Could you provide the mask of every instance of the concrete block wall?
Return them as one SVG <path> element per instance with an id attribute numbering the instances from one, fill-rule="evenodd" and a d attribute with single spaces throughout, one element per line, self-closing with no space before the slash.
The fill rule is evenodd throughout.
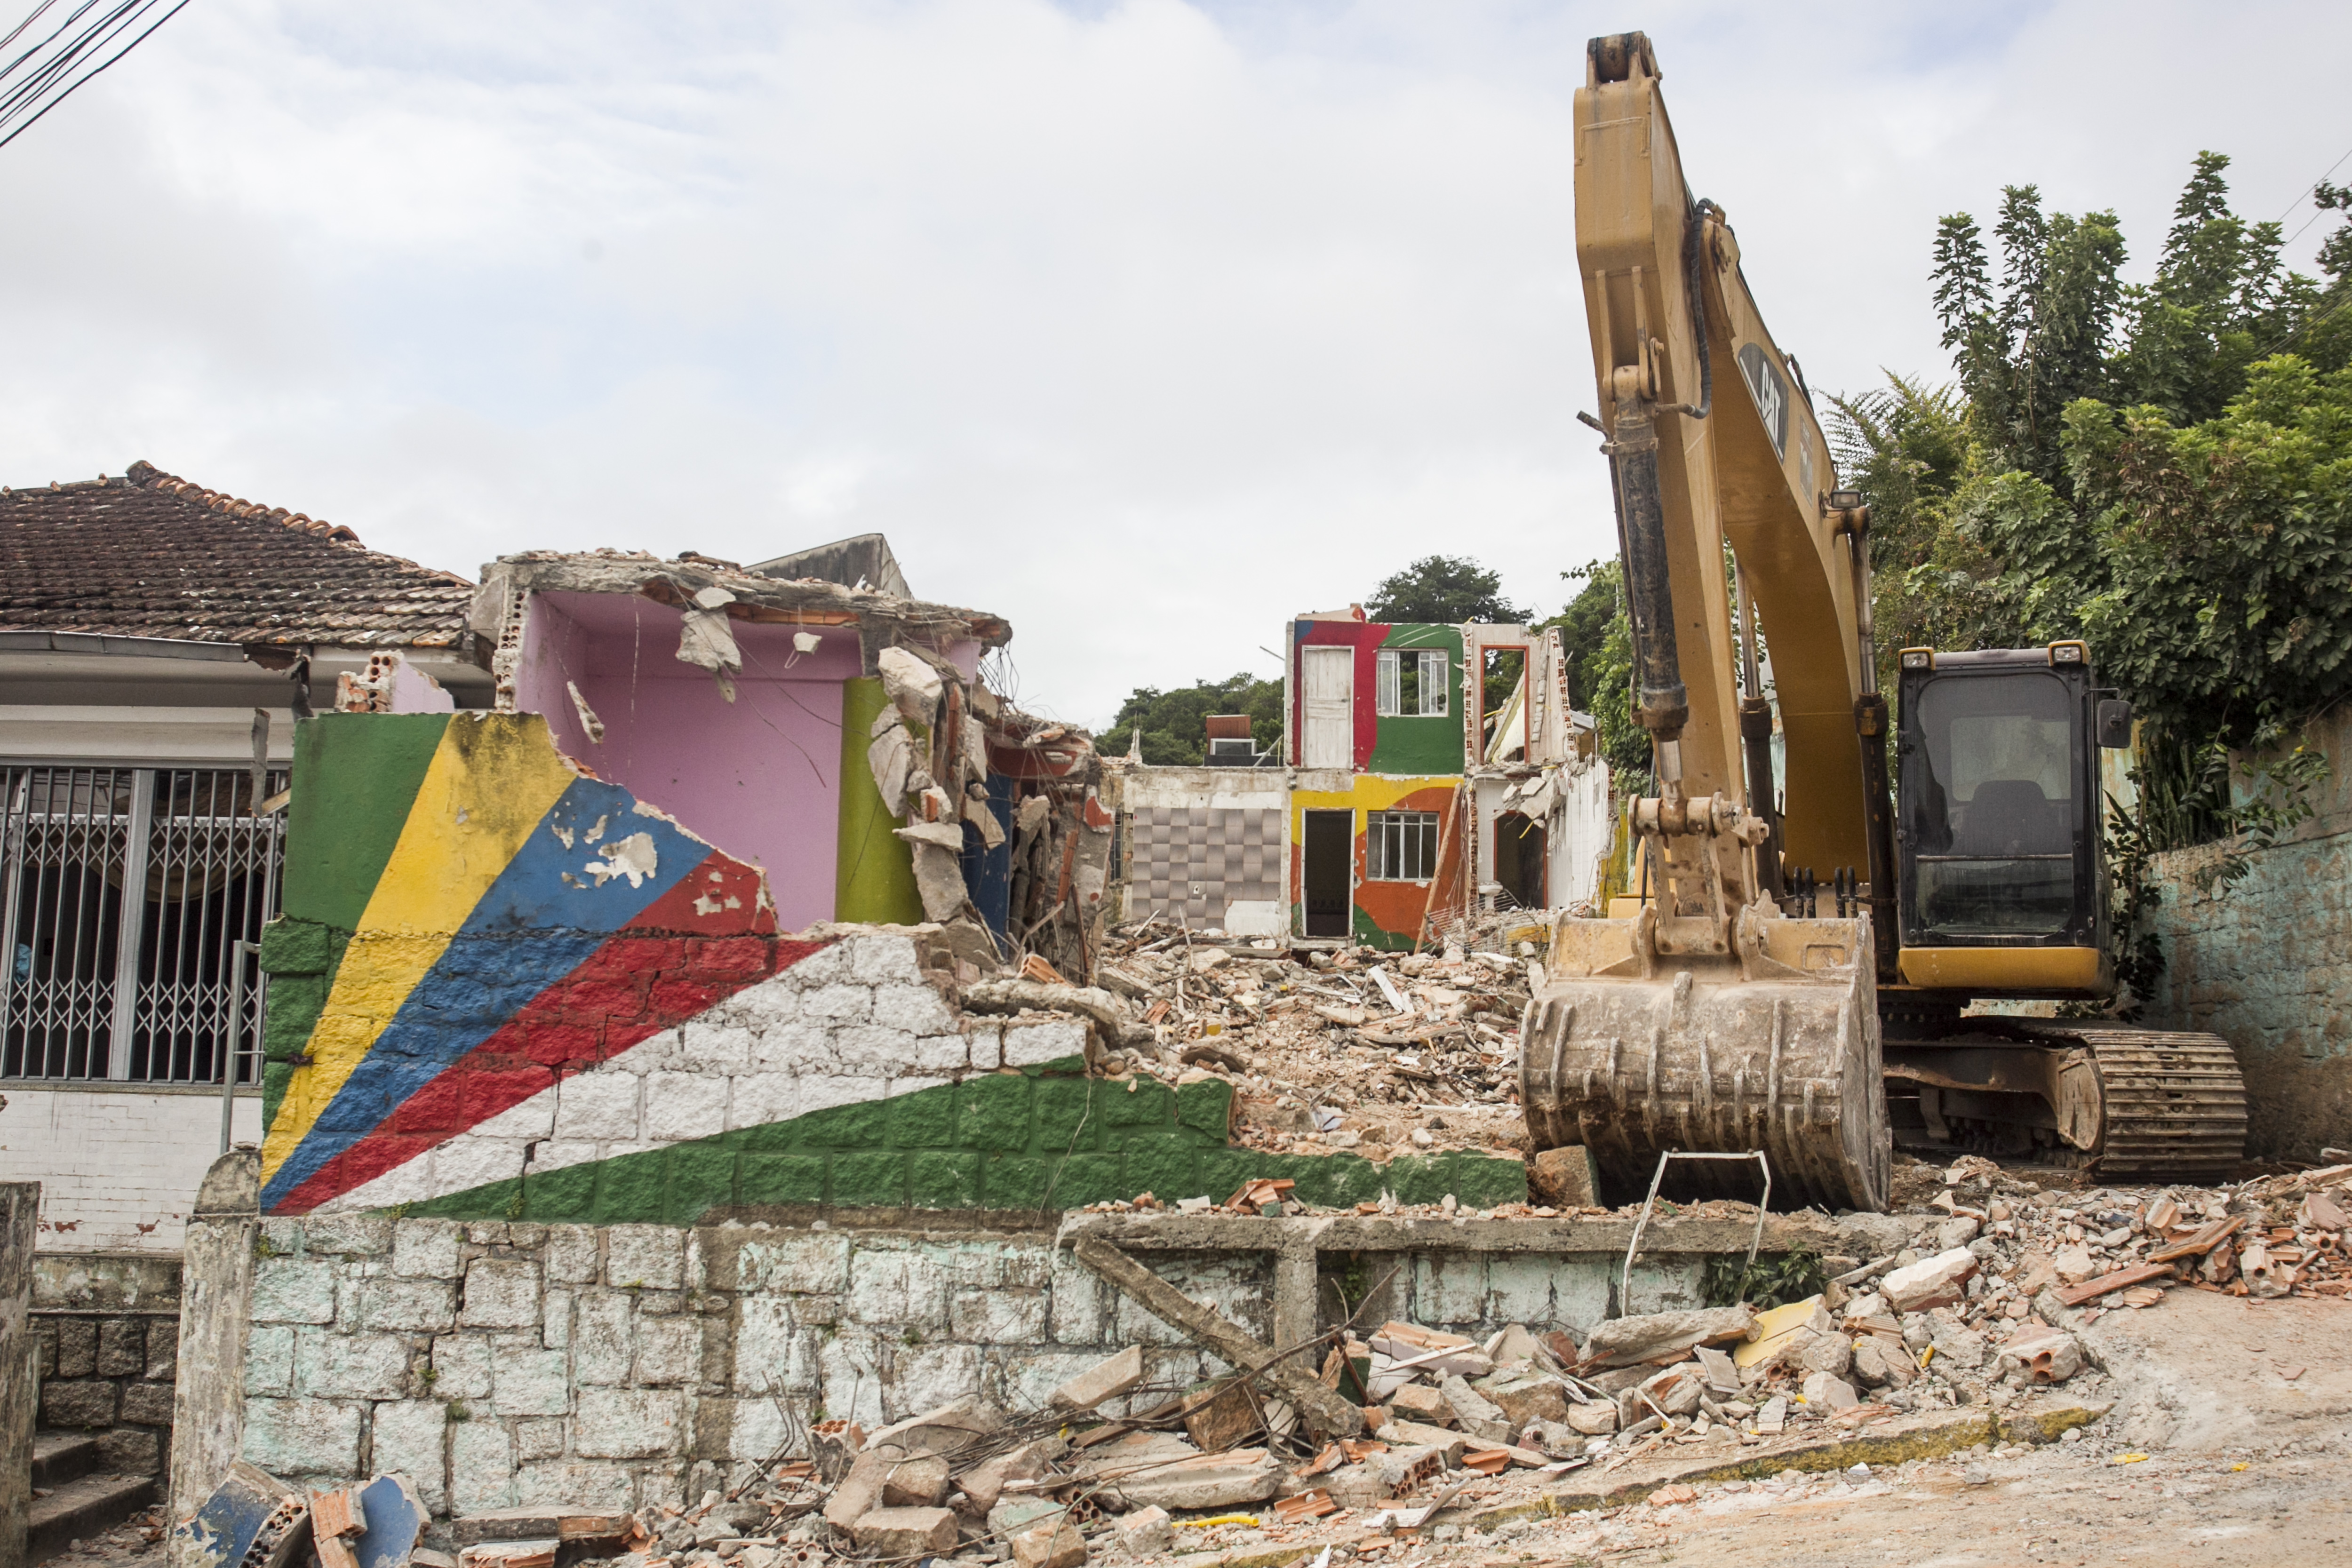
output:
<path id="1" fill-rule="evenodd" d="M 1150 1399 L 1224 1368 L 1088 1272 L 1045 1229 L 880 1228 L 769 1224 L 571 1226 L 350 1215 L 264 1220 L 251 1313 L 244 1454 L 272 1473 L 316 1483 L 397 1469 L 443 1514 L 543 1502 L 614 1507 L 688 1500 L 781 1444 L 787 1422 L 852 1415 L 871 1427 L 977 1391 L 1012 1410 L 1034 1409 L 1061 1380 L 1129 1344 L 1145 1345 Z M 1618 1253 L 1507 1256 L 1432 1247 L 1404 1255 L 1381 1308 L 1424 1323 L 1484 1334 L 1514 1321 L 1586 1331 L 1602 1316 Z M 1155 1254 L 1155 1270 L 1268 1342 L 1275 1339 L 1276 1260 L 1265 1252 Z M 1636 1270 L 1636 1311 L 1696 1304 L 1702 1264 L 1692 1259 L 1658 1259 Z"/>
<path id="2" fill-rule="evenodd" d="M 162 1255 L 176 1254 L 197 1186 L 218 1149 L 221 1093 L 216 1086 L 8 1083 L 0 1118 L 0 1180 L 41 1183 L 40 1246 L 95 1252 L 141 1251 Z M 261 1127 L 259 1094 L 250 1091 L 238 1094 L 234 1110 L 233 1135 L 237 1141 L 257 1142 Z"/>
<path id="3" fill-rule="evenodd" d="M 159 1474 L 168 1456 L 177 1357 L 181 1271 L 178 1259 L 147 1254 L 38 1254 L 35 1260 L 31 1332 L 41 1387 L 38 1424 L 45 1428 L 97 1433 L 104 1468 L 125 1474 Z"/>
<path id="4" fill-rule="evenodd" d="M 2257 1158 L 2319 1162 L 2321 1148 L 2352 1143 L 2352 823 L 2256 852 L 2250 873 L 2220 896 L 2200 896 L 2194 877 L 2219 859 L 2221 848 L 2207 846 L 2155 856 L 2155 871 L 2166 892 L 2151 925 L 2163 945 L 2167 967 L 2143 1016 L 2151 1026 L 2207 1030 L 2225 1036 L 2235 1049 L 2248 1091 L 2248 1155 Z"/>

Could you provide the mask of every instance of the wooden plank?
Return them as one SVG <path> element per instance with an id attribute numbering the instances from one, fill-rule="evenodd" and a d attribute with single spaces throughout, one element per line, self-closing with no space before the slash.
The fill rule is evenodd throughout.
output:
<path id="1" fill-rule="evenodd" d="M 1092 1235 L 1078 1241 L 1073 1250 L 1081 1263 L 1173 1327 L 1233 1366 L 1263 1377 L 1292 1403 L 1313 1432 L 1323 1437 L 1356 1437 L 1365 1429 L 1361 1410 L 1318 1381 L 1296 1357 L 1286 1359 L 1218 1313 L 1193 1301 L 1107 1239 Z"/>

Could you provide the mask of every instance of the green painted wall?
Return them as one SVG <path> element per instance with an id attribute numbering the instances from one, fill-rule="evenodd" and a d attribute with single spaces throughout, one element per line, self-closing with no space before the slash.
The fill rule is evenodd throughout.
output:
<path id="1" fill-rule="evenodd" d="M 902 823 L 887 813 L 867 759 L 872 724 L 889 704 L 882 681 L 877 676 L 845 681 L 835 919 L 842 922 L 910 925 L 922 922 L 923 910 L 912 867 L 911 847 L 892 831 Z"/>
<path id="2" fill-rule="evenodd" d="M 1352 1155 L 1278 1155 L 1227 1146 L 1231 1084 L 1208 1079 L 1173 1089 L 1148 1077 L 1120 1082 L 1086 1078 L 1076 1058 L 1041 1068 L 990 1074 L 879 1102 L 848 1105 L 656 1150 L 486 1186 L 407 1207 L 406 1214 L 541 1222 L 695 1224 L 716 1209 L 779 1205 L 1062 1210 L 1150 1192 L 1165 1201 L 1204 1195 L 1221 1202 L 1253 1177 L 1293 1178 L 1300 1198 L 1332 1207 L 1377 1198 L 1385 1188 L 1403 1202 L 1435 1202 L 1448 1193 L 1474 1208 L 1527 1198 L 1521 1163 L 1459 1152 L 1399 1158 L 1381 1167 Z"/>
<path id="3" fill-rule="evenodd" d="M 1462 710 L 1464 697 L 1463 640 L 1458 628 L 1435 624 L 1398 623 L 1391 626 L 1381 645 L 1385 649 L 1442 649 L 1448 654 L 1448 712 L 1443 716 L 1378 716 L 1375 744 L 1366 772 L 1414 776 L 1460 774 L 1465 770 Z"/>
<path id="4" fill-rule="evenodd" d="M 301 721 L 296 725 L 281 907 L 289 915 L 346 929 L 355 929 L 405 822 L 451 716 L 447 715 L 326 715 Z"/>

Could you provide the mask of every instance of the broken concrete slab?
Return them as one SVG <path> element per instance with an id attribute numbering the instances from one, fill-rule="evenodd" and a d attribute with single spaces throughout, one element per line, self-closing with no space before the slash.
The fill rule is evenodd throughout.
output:
<path id="1" fill-rule="evenodd" d="M 1171 1517 L 1165 1509 L 1154 1506 L 1134 1511 L 1120 1520 L 1117 1531 L 1120 1546 L 1131 1556 L 1145 1556 L 1167 1551 L 1173 1541 Z"/>
<path id="2" fill-rule="evenodd" d="M 1570 1402 L 1565 1387 L 1558 1378 L 1540 1373 L 1497 1374 L 1473 1385 L 1481 1396 L 1502 1412 L 1504 1419 L 1519 1429 L 1540 1420 L 1565 1421 Z"/>
<path id="3" fill-rule="evenodd" d="M 1159 1506 L 1171 1511 L 1226 1508 L 1272 1498 L 1287 1471 L 1281 1462 L 1264 1449 L 1246 1449 L 1220 1454 L 1202 1454 L 1121 1475 L 1107 1485 L 1132 1507 Z"/>
<path id="4" fill-rule="evenodd" d="M 1441 1390 L 1428 1384 L 1408 1383 L 1394 1390 L 1388 1397 L 1389 1407 L 1398 1417 L 1440 1427 L 1450 1425 L 1455 1419 L 1452 1406 Z"/>
<path id="5" fill-rule="evenodd" d="M 1756 1313 L 1744 1304 L 1717 1309 L 1702 1309 L 1633 1316 L 1607 1321 L 1596 1326 L 1581 1351 L 1583 1364 L 1598 1367 L 1628 1366 L 1701 1345 L 1749 1340 L 1756 1325 Z"/>
<path id="6" fill-rule="evenodd" d="M 1108 1399 L 1129 1393 L 1144 1379 L 1144 1368 L 1141 1346 L 1132 1345 L 1056 1387 L 1049 1396 L 1049 1404 L 1059 1409 L 1090 1410 Z"/>
<path id="7" fill-rule="evenodd" d="M 1440 1388 L 1462 1431 L 1492 1442 L 1509 1442 L 1517 1432 L 1503 1410 L 1475 1391 L 1467 1380 L 1458 1375 L 1445 1377 Z"/>
<path id="8" fill-rule="evenodd" d="M 871 1511 L 856 1521 L 850 1532 L 859 1550 L 886 1557 L 908 1557 L 950 1551 L 959 1540 L 956 1515 L 946 1508 L 887 1508 Z"/>
<path id="9" fill-rule="evenodd" d="M 846 1531 L 864 1515 L 878 1507 L 887 1476 L 899 1456 L 895 1448 L 869 1448 L 858 1455 L 841 1482 L 836 1485 L 823 1507 L 823 1517 L 835 1529 Z"/>
<path id="10" fill-rule="evenodd" d="M 1887 1273 L 1879 1287 L 1889 1306 L 1898 1312 L 1922 1312 L 1937 1306 L 1950 1305 L 1965 1300 L 1967 1281 L 1979 1269 L 1979 1260 L 1965 1248 L 1957 1248 Z"/>
<path id="11" fill-rule="evenodd" d="M 898 1458 L 926 1451 L 950 1458 L 974 1443 L 1004 1428 L 1007 1417 L 976 1394 L 881 1428 L 868 1439 L 865 1452 L 885 1451 Z"/>
<path id="12" fill-rule="evenodd" d="M 461 1547 L 489 1541 L 551 1538 L 565 1541 L 619 1539 L 629 1534 L 635 1521 L 626 1511 L 601 1511 L 543 1505 L 486 1511 L 453 1517 L 447 1524 L 451 1539 Z"/>
<path id="13" fill-rule="evenodd" d="M 1048 1436 L 982 1461 L 956 1478 L 956 1483 L 971 1512 L 984 1515 L 997 1505 L 1006 1484 L 1015 1479 L 1036 1479 L 1049 1473 L 1055 1461 L 1069 1451 L 1067 1442 L 1058 1436 Z"/>
<path id="14" fill-rule="evenodd" d="M 310 1542 L 309 1501 L 302 1493 L 248 1463 L 238 1461 L 197 1511 L 174 1527 L 175 1559 L 204 1568 L 226 1568 L 234 1563 L 257 1568 L 285 1568 L 307 1552 Z"/>
<path id="15" fill-rule="evenodd" d="M 885 1474 L 881 1495 L 882 1506 L 891 1509 L 940 1507 L 943 1504 L 950 1479 L 949 1460 L 936 1454 L 921 1454 L 892 1465 Z"/>

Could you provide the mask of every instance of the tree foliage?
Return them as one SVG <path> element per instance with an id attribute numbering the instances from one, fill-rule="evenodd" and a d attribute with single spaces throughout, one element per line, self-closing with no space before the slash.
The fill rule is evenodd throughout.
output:
<path id="1" fill-rule="evenodd" d="M 1568 667 L 1571 705 L 1593 715 L 1603 755 L 1615 773 L 1626 780 L 1648 774 L 1652 761 L 1649 736 L 1633 717 L 1631 690 L 1633 665 L 1632 630 L 1624 595 L 1622 562 L 1598 559 L 1562 573 L 1565 579 L 1585 584 L 1564 609 L 1538 628 L 1559 627 Z"/>
<path id="2" fill-rule="evenodd" d="M 2155 958 L 2131 929 L 2148 894 L 2133 878 L 2150 852 L 2218 838 L 2232 840 L 2215 873 L 2221 884 L 2244 871 L 2243 854 L 2293 827 L 2326 761 L 2294 743 L 2304 721 L 2352 692 L 2352 226 L 2339 226 L 2322 242 L 2317 279 L 2285 270 L 2279 224 L 2246 222 L 2229 208 L 2225 158 L 2207 152 L 2196 158 L 2149 283 L 2120 283 L 2126 245 L 2112 213 L 2047 214 L 2032 185 L 2005 189 L 1990 247 L 1969 214 L 1943 218 L 1933 246 L 1934 302 L 1956 377 L 1948 388 L 1892 375 L 1885 386 L 1834 402 L 1832 439 L 1845 481 L 1870 500 L 1881 648 L 2016 646 L 2079 636 L 2143 718 L 2138 813 L 2118 830 L 2124 968 L 2145 979 Z M 2352 213 L 2352 190 L 2320 183 L 2312 197 L 2321 213 Z"/>
<path id="3" fill-rule="evenodd" d="M 1262 680 L 1244 671 L 1219 682 L 1199 682 L 1191 686 L 1166 690 L 1152 687 L 1138 688 L 1120 708 L 1112 727 L 1097 739 L 1097 747 L 1108 756 L 1126 756 L 1139 727 L 1143 762 L 1155 766 L 1200 766 L 1207 755 L 1206 718 L 1213 715 L 1249 714 L 1254 742 L 1261 753 L 1277 746 L 1283 731 L 1281 681 Z"/>
<path id="4" fill-rule="evenodd" d="M 1422 559 L 1383 580 L 1365 602 L 1365 612 L 1371 622 L 1448 624 L 1476 622 L 1511 624 L 1522 622 L 1527 613 L 1502 597 L 1500 575 L 1468 558 L 1433 555 Z"/>

